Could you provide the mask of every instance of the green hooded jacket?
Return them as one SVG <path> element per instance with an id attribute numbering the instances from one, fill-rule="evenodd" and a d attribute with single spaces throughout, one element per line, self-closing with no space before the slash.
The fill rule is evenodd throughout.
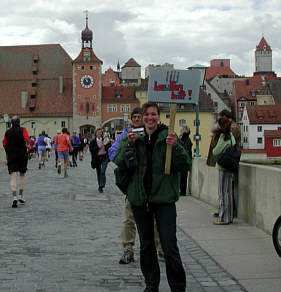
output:
<path id="1" fill-rule="evenodd" d="M 190 157 L 178 139 L 178 145 L 172 149 L 171 171 L 169 175 L 164 174 L 165 170 L 166 150 L 167 146 L 166 142 L 166 138 L 168 134 L 168 130 L 166 126 L 160 125 L 157 130 L 159 131 L 153 150 L 152 157 L 152 185 L 150 195 L 148 196 L 145 191 L 144 182 L 144 178 L 147 167 L 147 149 L 144 137 L 138 137 L 133 146 L 137 158 L 137 166 L 132 173 L 127 174 L 131 176 L 127 191 L 127 196 L 130 203 L 136 206 L 141 206 L 149 204 L 164 204 L 176 202 L 179 198 L 179 188 L 180 170 L 190 170 L 192 161 Z M 122 140 L 114 158 L 114 161 L 121 170 L 126 170 L 126 165 L 124 159 L 125 151 L 132 146 L 128 142 L 128 138 Z"/>

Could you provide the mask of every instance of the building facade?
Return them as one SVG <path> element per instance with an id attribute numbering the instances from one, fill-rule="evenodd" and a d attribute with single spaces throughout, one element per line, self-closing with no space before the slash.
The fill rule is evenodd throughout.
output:
<path id="1" fill-rule="evenodd" d="M 281 130 L 281 105 L 257 105 L 253 107 L 245 107 L 243 114 L 241 132 L 241 140 L 243 144 L 243 149 L 265 149 L 265 142 L 264 131 Z"/>

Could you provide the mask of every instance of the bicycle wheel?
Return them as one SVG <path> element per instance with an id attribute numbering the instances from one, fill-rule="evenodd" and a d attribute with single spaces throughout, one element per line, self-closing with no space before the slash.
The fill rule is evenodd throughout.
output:
<path id="1" fill-rule="evenodd" d="M 279 256 L 281 257 L 281 216 L 279 216 L 274 225 L 272 234 L 272 238 L 275 249 Z"/>

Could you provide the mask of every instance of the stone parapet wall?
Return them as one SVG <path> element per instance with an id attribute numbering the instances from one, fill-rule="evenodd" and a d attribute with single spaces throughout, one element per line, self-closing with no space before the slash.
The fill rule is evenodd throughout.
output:
<path id="1" fill-rule="evenodd" d="M 239 177 L 238 192 L 239 196 L 238 211 L 238 218 L 245 220 L 246 222 L 259 228 L 270 234 L 271 234 L 274 222 L 281 213 L 281 185 L 280 181 L 281 173 L 281 169 L 277 167 L 271 166 L 257 165 L 244 163 L 240 163 L 239 172 Z M 192 196 L 216 207 L 218 206 L 218 170 L 212 167 L 208 167 L 206 164 L 206 158 L 199 157 L 194 159 L 193 162 L 191 177 L 191 190 Z"/>

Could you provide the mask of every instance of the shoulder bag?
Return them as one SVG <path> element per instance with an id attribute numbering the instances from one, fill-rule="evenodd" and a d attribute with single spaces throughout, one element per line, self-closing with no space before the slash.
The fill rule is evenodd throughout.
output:
<path id="1" fill-rule="evenodd" d="M 241 154 L 241 150 L 235 145 L 232 144 L 232 140 L 230 137 L 231 145 L 228 147 L 227 147 L 225 151 L 217 155 L 216 160 L 219 165 L 225 169 L 229 171 L 234 173 L 238 171 Z"/>

